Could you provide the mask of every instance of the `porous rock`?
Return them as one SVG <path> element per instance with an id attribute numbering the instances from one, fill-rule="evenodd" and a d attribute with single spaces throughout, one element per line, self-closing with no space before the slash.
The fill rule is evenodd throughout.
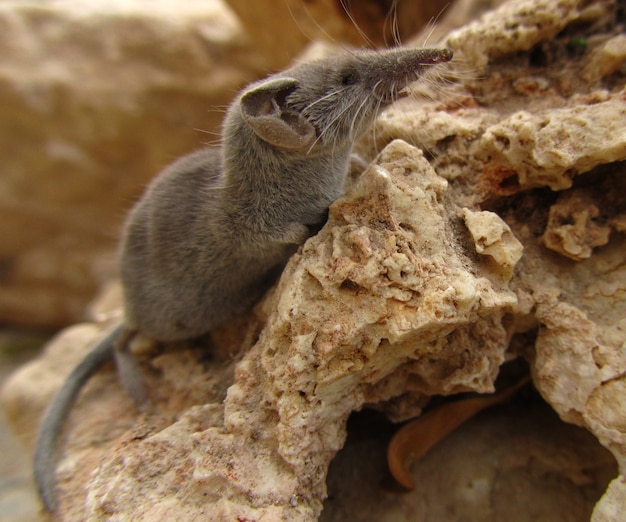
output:
<path id="1" fill-rule="evenodd" d="M 498 271 L 474 273 L 466 253 L 475 251 L 473 243 L 455 236 L 451 222 L 457 219 L 444 208 L 443 199 L 448 184 L 434 172 L 419 150 L 401 141 L 391 143 L 350 192 L 332 206 L 328 223 L 289 263 L 277 288 L 265 305 L 272 312 L 259 341 L 238 364 L 222 410 L 218 403 L 203 408 L 224 413 L 204 419 L 202 429 L 188 419 L 199 416 L 197 408 L 192 408 L 167 429 L 128 443 L 103 460 L 90 483 L 86 507 L 88 519 L 95 520 L 114 515 L 123 519 L 176 513 L 179 520 L 193 520 L 202 508 L 217 517 L 311 519 L 319 514 L 325 491 L 325 472 L 332 456 L 344 443 L 346 417 L 354 410 L 407 392 L 447 394 L 462 391 L 491 391 L 506 348 L 506 335 L 500 319 L 517 300 Z M 172 365 L 159 365 L 162 381 L 171 382 Z M 60 471 L 62 486 L 71 476 Z M 69 496 L 67 510 L 76 509 Z M 203 384 L 193 386 L 196 396 Z M 66 470 L 68 456 L 59 467 Z"/>

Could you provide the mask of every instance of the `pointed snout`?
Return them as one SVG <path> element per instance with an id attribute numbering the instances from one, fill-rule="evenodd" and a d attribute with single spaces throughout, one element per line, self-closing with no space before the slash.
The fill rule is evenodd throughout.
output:
<path id="1" fill-rule="evenodd" d="M 450 49 L 444 48 L 399 48 L 382 51 L 379 56 L 382 67 L 389 67 L 407 71 L 421 69 L 423 66 L 434 65 L 450 61 L 453 57 L 453 53 Z"/>
<path id="2" fill-rule="evenodd" d="M 430 49 L 418 49 L 420 52 L 421 58 L 418 58 L 422 61 L 420 63 L 424 65 L 432 65 L 447 62 L 451 60 L 453 56 L 452 50 L 445 48 L 437 49 L 439 48 L 434 48 Z"/>
<path id="3" fill-rule="evenodd" d="M 373 60 L 374 64 L 370 71 L 374 71 L 371 79 L 373 91 L 379 100 L 385 103 L 389 103 L 398 96 L 401 90 L 420 78 L 424 70 L 430 66 L 450 61 L 453 55 L 451 50 L 444 48 L 400 48 L 376 52 L 376 56 Z"/>

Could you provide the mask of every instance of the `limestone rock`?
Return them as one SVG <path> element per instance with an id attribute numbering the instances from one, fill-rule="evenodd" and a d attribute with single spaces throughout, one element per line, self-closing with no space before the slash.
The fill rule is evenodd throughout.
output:
<path id="1" fill-rule="evenodd" d="M 577 190 L 568 191 L 560 196 L 557 202 L 550 207 L 548 222 L 542 239 L 546 247 L 572 259 L 579 260 L 590 257 L 594 248 L 605 245 L 609 242 L 611 228 L 608 223 L 602 225 L 598 223 L 600 211 L 587 191 Z"/>
<path id="2" fill-rule="evenodd" d="M 91 482 L 87 505 L 88 518 L 154 516 L 161 518 L 175 514 L 178 520 L 193 520 L 207 502 L 213 502 L 212 515 L 215 519 L 277 517 L 307 520 L 319 515 L 325 490 L 325 471 L 334 453 L 344 444 L 346 416 L 366 403 L 378 403 L 408 391 L 446 394 L 470 390 L 490 392 L 506 348 L 506 336 L 500 319 L 516 302 L 515 294 L 503 283 L 498 270 L 471 273 L 465 251 L 474 249 L 452 234 L 451 216 L 442 205 L 448 182 L 437 176 L 419 150 L 399 141 L 390 144 L 350 192 L 332 206 L 328 223 L 290 262 L 273 296 L 264 305 L 273 311 L 259 341 L 239 362 L 223 408 L 217 404 L 191 409 L 167 429 L 128 440 L 103 462 Z M 176 365 L 151 362 L 161 373 L 158 388 L 177 382 Z M 61 481 L 76 480 L 75 455 L 66 457 L 60 467 Z M 201 395 L 208 385 L 197 382 L 192 388 Z M 190 387 L 193 372 L 180 379 Z M 71 496 L 65 512 L 77 509 Z M 162 425 L 163 412 L 157 419 L 147 423 Z M 179 484 L 174 493 L 167 477 Z M 120 399 L 113 393 L 108 409 Z"/>
<path id="3" fill-rule="evenodd" d="M 626 504 L 626 487 L 623 480 L 615 479 L 611 484 L 600 502 L 594 511 L 592 521 L 595 522 L 612 522 L 623 518 L 624 508 Z"/>
<path id="4" fill-rule="evenodd" d="M 491 257 L 497 266 L 502 269 L 502 277 L 506 282 L 510 281 L 516 265 L 523 253 L 523 247 L 512 233 L 509 227 L 497 214 L 488 211 L 474 212 L 466 208 L 462 210 L 463 218 L 476 244 L 476 251 L 480 254 Z"/>
<path id="5" fill-rule="evenodd" d="M 606 68 L 590 81 L 582 74 L 592 54 L 625 29 L 615 1 L 515 0 L 451 35 L 448 44 L 480 71 L 480 78 L 463 81 L 454 96 L 420 103 L 413 99 L 403 100 L 381 115 L 371 137 L 358 147 L 366 158 L 375 160 L 343 197 L 331 207 L 327 225 L 290 260 L 278 284 L 248 318 L 214 333 L 209 343 L 182 347 L 184 351 L 161 353 L 146 363 L 156 408 L 136 419 L 109 371 L 96 379 L 74 412 L 66 453 L 59 467 L 62 516 L 92 520 L 117 519 L 315 520 L 322 509 L 329 463 L 346 440 L 346 418 L 355 410 L 372 406 L 397 421 L 420 413 L 431 397 L 467 391 L 490 392 L 505 359 L 527 359 L 536 389 L 562 420 L 584 428 L 611 453 L 619 468 L 591 516 L 594 522 L 619 522 L 626 511 L 623 472 L 626 467 L 626 350 L 626 238 L 623 225 L 626 212 L 626 94 L 623 69 Z M 24 372 L 51 372 L 57 349 L 53 343 L 44 356 L 4 385 L 3 402 L 21 418 L 42 408 Z M 587 479 L 583 460 L 565 458 L 541 445 L 540 476 L 557 468 L 572 479 L 574 495 Z M 87 468 L 76 464 L 79 455 L 101 465 Z M 509 476 L 504 491 L 519 491 Z M 364 508 L 377 497 L 358 498 Z M 582 53 L 578 47 L 581 37 L 589 45 Z"/>
<path id="6" fill-rule="evenodd" d="M 626 155 L 626 147 L 623 140 L 623 124 L 626 114 L 623 96 L 610 96 L 604 101 L 605 93 L 600 92 L 594 96 L 603 100 L 589 100 L 594 104 L 586 105 L 584 101 L 572 100 L 576 105 L 561 109 L 551 109 L 543 113 L 531 114 L 526 111 L 517 112 L 502 122 L 489 128 L 483 136 L 484 143 L 481 147 L 490 160 L 498 163 L 503 167 L 515 171 L 521 188 L 531 188 L 537 186 L 549 186 L 554 190 L 561 190 L 571 187 L 572 177 L 581 172 L 587 172 L 597 165 L 622 160 Z"/>
<path id="7" fill-rule="evenodd" d="M 505 2 L 502 6 L 487 13 L 479 19 L 452 33 L 448 38 L 448 43 L 455 51 L 456 58 L 480 68 L 487 66 L 490 62 L 518 51 L 527 51 L 542 41 L 549 41 L 573 21 L 582 18 L 587 5 L 576 0 L 522 0 L 511 2 Z M 599 1 L 599 5 L 611 3 Z"/>
<path id="8" fill-rule="evenodd" d="M 595 50 L 589 58 L 589 62 L 582 73 L 584 78 L 589 81 L 597 80 L 618 71 L 626 60 L 626 36 L 622 34 L 611 38 L 602 46 Z"/>

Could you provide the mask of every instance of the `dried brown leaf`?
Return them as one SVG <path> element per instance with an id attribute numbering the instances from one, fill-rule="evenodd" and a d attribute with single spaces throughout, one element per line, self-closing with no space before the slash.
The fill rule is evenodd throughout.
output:
<path id="1" fill-rule="evenodd" d="M 527 375 L 511 386 L 495 394 L 450 402 L 437 407 L 405 425 L 396 432 L 388 447 L 387 455 L 390 472 L 398 483 L 409 490 L 414 489 L 414 483 L 408 468 L 408 463 L 413 463 L 423 457 L 432 447 L 466 421 L 481 411 L 489 407 L 503 402 L 530 381 L 530 376 Z"/>

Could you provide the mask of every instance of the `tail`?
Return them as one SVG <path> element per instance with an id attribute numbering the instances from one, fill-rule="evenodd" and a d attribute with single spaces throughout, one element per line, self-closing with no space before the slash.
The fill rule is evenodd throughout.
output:
<path id="1" fill-rule="evenodd" d="M 67 416 L 77 396 L 82 388 L 95 372 L 108 360 L 112 359 L 114 352 L 115 342 L 125 327 L 120 323 L 108 333 L 104 339 L 98 343 L 72 371 L 45 411 L 40 427 L 34 458 L 34 470 L 35 480 L 40 497 L 48 511 L 53 512 L 56 508 L 55 485 L 56 459 L 56 451 L 57 440 Z"/>

